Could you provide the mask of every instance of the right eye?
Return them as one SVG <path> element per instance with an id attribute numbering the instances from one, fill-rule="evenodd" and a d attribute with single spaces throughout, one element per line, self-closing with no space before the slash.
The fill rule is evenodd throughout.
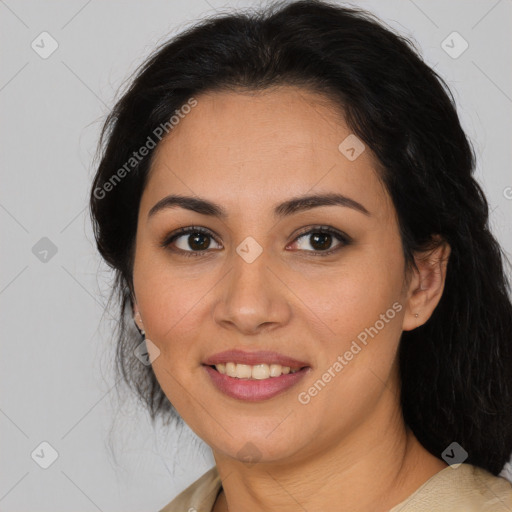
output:
<path id="1" fill-rule="evenodd" d="M 176 253 L 180 253 L 186 257 L 193 256 L 204 256 L 206 251 L 210 249 L 211 239 L 218 243 L 212 233 L 208 230 L 204 228 L 196 226 L 189 226 L 191 227 L 181 228 L 167 236 L 160 245 Z"/>

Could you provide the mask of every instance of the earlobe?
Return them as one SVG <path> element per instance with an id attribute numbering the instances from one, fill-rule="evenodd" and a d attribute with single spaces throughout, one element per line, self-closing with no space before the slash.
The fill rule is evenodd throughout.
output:
<path id="1" fill-rule="evenodd" d="M 135 302 L 133 309 L 133 317 L 136 325 L 143 335 L 145 334 L 144 326 L 140 313 L 139 309 L 137 304 Z"/>
<path id="2" fill-rule="evenodd" d="M 416 254 L 415 259 L 416 268 L 412 269 L 413 275 L 409 284 L 407 305 L 403 322 L 403 330 L 411 330 L 427 322 L 440 300 L 443 292 L 446 279 L 447 265 L 451 249 L 448 243 L 438 237 L 438 242 L 435 248 Z"/>

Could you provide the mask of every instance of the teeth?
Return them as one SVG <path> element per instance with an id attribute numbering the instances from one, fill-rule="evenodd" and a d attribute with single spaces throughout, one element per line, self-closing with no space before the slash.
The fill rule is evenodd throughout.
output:
<path id="1" fill-rule="evenodd" d="M 221 363 L 214 366 L 221 374 L 225 374 L 231 377 L 237 378 L 262 380 L 271 377 L 278 377 L 284 374 L 294 373 L 301 368 L 292 369 L 288 366 L 283 366 L 279 364 L 261 364 L 253 365 L 239 364 L 232 362 L 223 364 Z"/>
<path id="2" fill-rule="evenodd" d="M 242 364 L 236 364 L 236 366 L 235 377 L 240 378 L 249 378 L 251 377 L 251 373 L 252 371 L 251 366 Z"/>

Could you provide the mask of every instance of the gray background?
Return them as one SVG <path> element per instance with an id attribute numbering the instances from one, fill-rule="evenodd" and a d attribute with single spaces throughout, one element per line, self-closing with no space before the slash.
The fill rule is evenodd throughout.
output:
<path id="1" fill-rule="evenodd" d="M 205 15 L 235 7 L 258 6 L 255 1 L 171 0 L 132 1 L 96 0 L 40 1 L 0 0 L 0 43 L 2 63 L 0 72 L 1 160 L 0 216 L 1 230 L 0 302 L 2 338 L 0 416 L 1 443 L 0 511 L 120 511 L 157 510 L 214 464 L 209 450 L 202 442 L 191 443 L 195 437 L 187 428 L 179 439 L 174 429 L 151 429 L 145 413 L 130 400 L 118 401 L 112 367 L 111 318 L 104 310 L 111 276 L 96 254 L 86 208 L 89 188 L 94 169 L 92 160 L 101 122 L 112 105 L 118 88 L 155 45 Z M 512 251 L 511 113 L 512 109 L 512 0 L 484 1 L 373 0 L 352 3 L 372 10 L 391 26 L 416 40 L 427 62 L 446 78 L 457 98 L 462 123 L 475 147 L 478 159 L 478 176 L 491 205 L 493 230 L 509 255 Z M 60 455 L 48 469 L 42 469 L 30 455 L 45 440 Z M 455 30 L 470 44 L 458 58 L 451 58 L 440 45 Z M 45 60 L 30 47 L 33 41 L 48 50 L 51 42 L 38 36 L 47 30 L 60 46 Z M 460 50 L 462 42 L 448 40 L 454 51 Z M 50 453 L 39 448 L 40 460 Z"/>

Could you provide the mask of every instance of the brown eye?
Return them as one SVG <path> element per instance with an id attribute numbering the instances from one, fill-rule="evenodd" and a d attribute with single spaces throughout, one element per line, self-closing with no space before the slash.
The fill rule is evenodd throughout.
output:
<path id="1" fill-rule="evenodd" d="M 315 255 L 327 255 L 332 253 L 349 244 L 351 240 L 347 235 L 327 227 L 318 227 L 300 235 L 295 240 L 293 245 L 297 245 L 299 250 L 309 252 Z"/>
<path id="2" fill-rule="evenodd" d="M 199 232 L 196 233 L 185 235 L 185 238 L 189 248 L 193 250 L 204 250 L 208 249 L 210 244 L 210 240 L 209 236 Z M 179 248 L 184 249 L 183 246 Z"/>
<path id="3" fill-rule="evenodd" d="M 321 250 L 321 251 L 329 249 L 333 240 L 332 235 L 324 233 L 316 233 L 311 235 L 310 236 L 310 243 L 313 248 L 317 250 Z"/>
<path id="4" fill-rule="evenodd" d="M 203 252 L 211 249 L 212 242 L 217 243 L 212 234 L 206 229 L 198 227 L 189 227 L 183 228 L 165 238 L 161 245 L 163 247 L 168 248 L 172 251 L 182 253 L 186 256 L 199 256 Z"/>

